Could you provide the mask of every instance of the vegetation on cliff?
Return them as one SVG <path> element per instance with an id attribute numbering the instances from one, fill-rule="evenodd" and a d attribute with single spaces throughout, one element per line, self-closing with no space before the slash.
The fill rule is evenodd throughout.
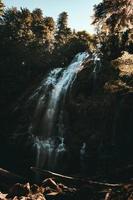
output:
<path id="1" fill-rule="evenodd" d="M 102 2 L 97 5 L 94 6 L 94 19 L 92 23 L 96 25 L 97 34 L 99 42 L 100 40 L 101 46 L 101 51 L 103 54 L 105 58 L 113 59 L 118 57 L 122 51 L 128 51 L 132 53 L 133 53 L 133 42 L 132 44 L 133 36 L 133 21 L 132 23 L 133 10 L 132 8 L 133 4 L 132 0 L 116 0 L 112 1 L 108 0 L 103 0 Z"/>

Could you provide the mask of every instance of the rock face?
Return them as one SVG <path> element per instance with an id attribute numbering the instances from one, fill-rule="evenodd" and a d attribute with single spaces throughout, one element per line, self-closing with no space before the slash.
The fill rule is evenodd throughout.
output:
<path id="1" fill-rule="evenodd" d="M 83 70 L 79 73 L 77 78 L 69 95 L 66 106 L 66 110 L 68 121 L 68 130 L 65 141 L 70 157 L 69 157 L 71 165 L 74 169 L 78 167 L 84 171 L 96 174 L 102 169 L 104 174 L 110 174 L 117 167 L 133 163 L 132 155 L 133 149 L 132 141 L 133 143 L 133 55 L 128 54 L 127 52 L 123 52 L 123 55 L 110 63 L 106 62 L 102 63 L 94 72 L 94 64 L 88 61 Z M 81 164 L 81 149 L 84 144 L 85 146 L 84 153 Z M 80 162 L 80 166 L 76 164 Z"/>
<path id="2" fill-rule="evenodd" d="M 66 166 L 65 170 L 69 173 L 77 173 L 93 175 L 99 174 L 109 176 L 115 173 L 115 169 L 126 165 L 133 164 L 133 160 L 132 156 L 133 148 L 132 141 L 133 143 L 133 55 L 128 54 L 127 52 L 123 52 L 122 56 L 111 62 L 103 61 L 96 63 L 92 60 L 87 60 L 83 69 L 79 71 L 77 77 L 69 91 L 66 97 L 66 101 L 64 109 L 65 117 L 64 119 L 65 131 L 64 141 L 66 150 L 66 155 L 61 165 Z M 37 99 L 31 104 L 23 105 L 27 97 L 25 96 L 21 101 L 19 108 L 11 118 L 12 132 L 14 132 L 14 126 L 17 131 L 17 137 L 15 140 L 15 146 L 14 150 L 17 155 L 16 161 L 17 160 L 21 159 L 21 162 L 18 161 L 17 165 L 25 168 L 31 166 L 31 159 L 35 157 L 35 153 L 32 147 L 34 140 L 33 136 L 29 134 L 29 125 L 32 119 L 36 105 Z"/>

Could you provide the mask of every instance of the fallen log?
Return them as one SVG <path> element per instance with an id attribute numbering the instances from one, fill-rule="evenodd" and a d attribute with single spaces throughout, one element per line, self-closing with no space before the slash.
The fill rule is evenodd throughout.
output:
<path id="1" fill-rule="evenodd" d="M 58 181 L 62 182 L 63 183 L 67 183 L 71 185 L 77 185 L 79 186 L 85 184 L 96 186 L 101 186 L 114 188 L 115 186 L 115 188 L 120 187 L 121 187 L 125 184 L 119 183 L 121 184 L 108 183 L 100 182 L 91 180 L 87 178 L 88 179 L 76 177 L 67 176 L 60 174 L 45 170 L 39 169 L 41 168 L 32 167 L 30 168 L 33 172 L 38 173 L 38 174 L 43 176 L 43 178 L 54 178 Z"/>

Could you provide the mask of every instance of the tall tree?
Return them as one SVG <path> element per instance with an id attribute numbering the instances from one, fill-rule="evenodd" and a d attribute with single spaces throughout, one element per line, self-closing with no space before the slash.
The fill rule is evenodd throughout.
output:
<path id="1" fill-rule="evenodd" d="M 57 23 L 57 28 L 56 37 L 57 41 L 61 44 L 65 44 L 68 40 L 71 34 L 71 30 L 68 26 L 68 14 L 66 12 L 62 12 L 59 16 Z"/>
<path id="2" fill-rule="evenodd" d="M 11 38 L 9 39 L 11 40 L 15 39 L 14 40 L 17 38 L 17 34 L 19 29 L 20 24 L 18 18 L 18 12 L 17 8 L 13 7 L 10 9 L 6 9 L 2 17 L 2 24 L 3 24 L 5 28 L 4 35 L 5 33 L 5 37 Z"/>
<path id="3" fill-rule="evenodd" d="M 42 23 L 43 19 L 44 19 L 42 10 L 38 8 L 36 8 L 36 9 L 32 11 L 33 24 L 35 25 L 36 24 Z"/>
<path id="4" fill-rule="evenodd" d="M 48 51 L 52 51 L 52 50 L 54 47 L 54 39 L 55 27 L 55 23 L 52 17 L 45 17 L 44 21 L 45 27 L 44 31 L 45 41 L 45 47 L 47 47 Z"/>
<path id="5" fill-rule="evenodd" d="M 18 11 L 19 15 L 18 17 L 20 21 L 19 20 L 20 24 L 20 27 L 18 31 L 18 37 L 21 42 L 24 41 L 25 41 L 26 44 L 32 42 L 34 38 L 34 35 L 31 28 L 32 22 L 32 16 L 30 11 L 28 11 L 30 10 L 26 8 L 22 8 L 20 9 L 22 10 Z"/>
<path id="6" fill-rule="evenodd" d="M 34 42 L 37 44 L 43 44 L 44 30 L 45 28 L 44 19 L 43 15 L 42 10 L 37 8 L 38 9 L 33 10 L 32 13 L 32 30 L 35 36 L 35 38 Z"/>
<path id="7" fill-rule="evenodd" d="M 13 8 L 5 10 L 5 11 L 2 17 L 3 24 L 6 30 L 5 29 L 5 33 L 8 39 L 9 38 L 11 39 L 9 40 L 14 40 L 16 42 L 25 42 L 25 44 L 29 43 L 33 40 L 33 36 L 34 36 L 32 31 L 31 28 L 32 19 L 31 14 L 29 10 L 25 8 L 21 8 L 20 10 L 16 10 L 18 9 L 14 7 Z"/>
<path id="8" fill-rule="evenodd" d="M 41 9 L 35 9 L 32 13 L 32 19 L 33 17 L 32 25 L 32 29 L 35 35 L 35 42 L 40 46 L 47 47 L 47 50 L 50 50 L 50 46 L 53 46 L 50 44 L 53 44 L 54 35 L 55 27 L 55 23 L 52 17 L 43 17 L 43 14 Z"/>

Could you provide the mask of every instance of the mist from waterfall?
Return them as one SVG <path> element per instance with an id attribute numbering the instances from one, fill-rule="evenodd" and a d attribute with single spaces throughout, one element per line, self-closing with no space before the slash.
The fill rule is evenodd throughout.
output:
<path id="1" fill-rule="evenodd" d="M 87 52 L 83 52 L 76 55 L 69 66 L 65 69 L 61 68 L 57 68 L 52 70 L 48 75 L 42 82 L 35 92 L 30 98 L 30 99 L 36 96 L 40 93 L 39 99 L 36 108 L 34 117 L 36 120 L 31 124 L 30 129 L 33 131 L 38 129 L 34 125 L 39 123 L 40 131 L 39 136 L 35 136 L 34 146 L 37 151 L 37 155 L 36 166 L 42 168 L 44 167 L 53 170 L 55 169 L 59 159 L 62 157 L 65 151 L 64 137 L 63 134 L 64 130 L 63 123 L 63 105 L 65 101 L 65 98 L 76 77 L 78 72 L 83 68 L 85 60 L 90 56 Z M 41 118 L 41 122 L 37 120 Z"/>

